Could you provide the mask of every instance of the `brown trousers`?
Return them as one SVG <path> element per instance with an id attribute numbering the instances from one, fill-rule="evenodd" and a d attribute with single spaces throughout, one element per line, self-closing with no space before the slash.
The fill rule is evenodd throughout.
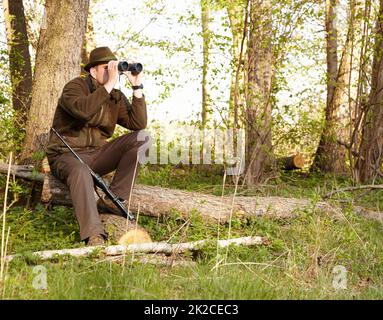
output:
<path id="1" fill-rule="evenodd" d="M 145 141 L 138 141 L 137 137 L 140 131 L 135 131 L 117 138 L 98 149 L 83 150 L 76 152 L 80 157 L 93 171 L 101 176 L 116 170 L 110 186 L 111 191 L 119 197 L 126 200 L 129 199 L 135 172 L 137 173 L 140 165 L 139 159 L 148 148 L 150 141 L 147 133 Z M 69 152 L 60 155 L 50 160 L 50 166 L 53 174 L 68 185 L 70 192 L 77 220 L 79 224 L 81 240 L 85 240 L 91 236 L 101 234 L 107 237 L 103 225 L 100 220 L 94 195 L 94 183 L 88 168 L 84 165 Z"/>

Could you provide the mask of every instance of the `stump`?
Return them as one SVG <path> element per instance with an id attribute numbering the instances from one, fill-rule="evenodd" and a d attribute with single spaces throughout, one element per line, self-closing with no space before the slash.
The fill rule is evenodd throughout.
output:
<path id="1" fill-rule="evenodd" d="M 125 245 L 136 243 L 148 243 L 152 242 L 151 238 L 148 232 L 134 221 L 128 220 L 120 216 L 115 215 L 106 213 L 100 213 L 100 217 L 103 224 L 105 230 L 108 234 L 109 240 L 118 244 Z"/>

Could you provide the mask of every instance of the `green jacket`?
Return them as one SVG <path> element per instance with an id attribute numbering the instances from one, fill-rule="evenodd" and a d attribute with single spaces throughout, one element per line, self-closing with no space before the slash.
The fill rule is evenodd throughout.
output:
<path id="1" fill-rule="evenodd" d="M 145 128 L 147 124 L 147 114 L 145 98 L 137 98 L 133 96 L 131 104 L 120 90 L 113 89 L 110 95 L 104 87 L 97 84 L 95 80 L 89 76 L 86 78 L 79 77 L 72 80 L 65 85 L 57 106 L 52 125 L 64 138 L 69 145 L 75 150 L 82 150 L 88 148 L 100 147 L 107 142 L 106 140 L 111 137 L 117 124 L 131 130 L 140 130 Z M 47 155 L 50 162 L 59 154 L 69 151 L 62 143 L 56 135 L 51 131 L 47 148 Z"/>

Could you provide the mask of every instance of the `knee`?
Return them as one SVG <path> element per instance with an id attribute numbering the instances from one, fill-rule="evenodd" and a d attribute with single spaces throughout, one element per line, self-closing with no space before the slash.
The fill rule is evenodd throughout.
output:
<path id="1" fill-rule="evenodd" d="M 134 150 L 136 150 L 145 149 L 145 150 L 149 149 L 152 144 L 152 138 L 148 131 L 144 130 L 139 130 L 130 133 L 125 136 L 126 137 L 125 148 L 126 146 L 128 152 Z"/>
<path id="2" fill-rule="evenodd" d="M 71 182 L 78 181 L 82 181 L 87 182 L 90 178 L 91 180 L 91 176 L 88 168 L 87 165 L 80 163 L 79 163 L 74 166 L 71 169 L 68 176 L 68 183 L 70 184 Z"/>
<path id="3" fill-rule="evenodd" d="M 144 130 L 139 130 L 128 134 L 133 141 L 133 145 L 138 146 L 136 147 L 142 146 L 142 145 L 151 143 L 152 139 L 151 136 L 148 131 Z"/>
<path id="4" fill-rule="evenodd" d="M 130 133 L 124 136 L 124 149 L 126 154 L 133 157 L 138 156 L 138 159 L 145 159 L 149 156 L 151 147 L 153 142 L 151 135 L 147 131 L 143 130 L 139 130 Z"/>
<path id="5" fill-rule="evenodd" d="M 148 162 L 150 162 L 153 157 L 154 153 L 156 157 L 156 149 L 153 150 L 152 146 L 153 144 L 153 138 L 147 131 L 141 130 L 142 131 L 138 134 L 138 138 L 139 144 L 137 150 L 136 150 L 138 158 L 140 164 L 145 164 Z"/>
<path id="6" fill-rule="evenodd" d="M 137 142 L 139 147 L 146 146 L 148 149 L 152 144 L 153 140 L 152 137 L 148 131 L 144 130 L 139 130 L 137 133 Z"/>

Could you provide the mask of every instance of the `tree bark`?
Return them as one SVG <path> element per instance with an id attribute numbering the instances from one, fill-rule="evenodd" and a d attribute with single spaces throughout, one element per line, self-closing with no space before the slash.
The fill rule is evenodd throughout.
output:
<path id="1" fill-rule="evenodd" d="M 30 104 L 30 98 L 32 87 L 32 77 L 31 60 L 29 50 L 29 43 L 27 33 L 26 21 L 23 4 L 22 0 L 3 0 L 4 17 L 5 19 L 9 58 L 12 89 L 12 98 L 13 108 L 15 112 L 15 125 L 19 132 L 24 132 L 26 122 Z"/>
<path id="2" fill-rule="evenodd" d="M 33 86 L 32 91 L 32 101 L 27 123 L 26 136 L 21 159 L 28 160 L 35 151 L 43 151 L 47 144 L 49 129 L 52 122 L 57 101 L 65 84 L 73 78 L 80 75 L 81 49 L 83 42 L 87 18 L 89 4 L 89 0 L 70 1 L 70 0 L 57 1 L 51 0 L 46 0 L 45 8 L 46 10 L 46 25 L 42 25 L 37 53 Z"/>
<path id="3" fill-rule="evenodd" d="M 234 205 L 232 205 L 232 196 L 226 196 L 222 197 L 194 192 L 189 192 L 153 186 L 136 185 L 133 190 L 130 206 L 129 210 L 133 212 L 140 210 L 140 215 L 153 216 L 153 217 L 166 216 L 177 210 L 183 218 L 188 219 L 197 211 L 205 221 L 215 223 L 219 221 L 222 223 L 227 222 L 232 214 L 238 217 L 265 216 L 273 216 L 281 218 L 290 218 L 295 216 L 295 211 L 310 205 L 310 201 L 302 199 L 298 199 L 278 197 L 254 197 L 236 196 Z M 65 205 L 71 204 L 71 198 L 66 185 L 61 182 L 51 175 L 46 174 L 45 176 L 43 189 L 41 197 L 41 201 L 45 203 L 53 203 Z M 324 202 L 319 202 L 316 207 L 321 208 L 337 213 L 337 209 Z M 98 198 L 96 192 L 94 198 Z"/>
<path id="4" fill-rule="evenodd" d="M 314 160 L 313 167 L 323 172 L 337 174 L 345 174 L 347 171 L 345 165 L 345 161 L 346 149 L 336 141 L 338 138 L 345 143 L 349 142 L 347 127 L 345 123 L 345 109 L 348 105 L 344 100 L 346 85 L 348 80 L 349 72 L 348 68 L 350 56 L 349 33 L 348 34 L 344 48 L 340 65 L 338 71 L 338 61 L 337 50 L 338 44 L 336 18 L 337 0 L 326 0 L 325 15 L 326 37 L 327 65 L 327 96 L 325 118 L 325 125 Z"/>
<path id="5" fill-rule="evenodd" d="M 208 75 L 210 59 L 209 50 L 210 52 L 211 32 L 209 27 L 210 13 L 210 0 L 201 0 L 200 4 L 201 6 L 201 17 L 202 27 L 203 49 L 203 54 L 202 77 L 202 124 L 204 127 L 207 123 L 209 116 L 211 112 L 210 107 L 210 101 L 208 85 Z"/>
<path id="6" fill-rule="evenodd" d="M 232 59 L 234 68 L 232 72 L 230 91 L 230 104 L 229 125 L 231 121 L 235 129 L 239 126 L 239 118 L 238 116 L 240 105 L 243 105 L 242 96 L 238 93 L 241 90 L 240 85 L 243 81 L 242 75 L 244 66 L 243 65 L 243 52 L 246 52 L 244 37 L 244 33 L 246 37 L 247 30 L 245 30 L 245 19 L 247 18 L 245 13 L 247 2 L 235 0 L 229 0 L 227 3 L 227 10 L 232 36 L 233 37 L 231 50 L 232 52 Z"/>
<path id="7" fill-rule="evenodd" d="M 383 155 L 383 0 L 380 0 L 380 5 L 379 12 L 376 24 L 375 43 L 374 55 L 372 71 L 371 88 L 365 120 L 362 133 L 362 137 L 357 164 L 357 177 L 360 182 L 374 181 L 377 177 L 383 177 L 382 169 Z"/>
<path id="8" fill-rule="evenodd" d="M 89 62 L 89 56 L 91 51 L 96 47 L 96 43 L 94 31 L 93 18 L 93 13 L 94 7 L 97 2 L 98 1 L 92 1 L 89 6 L 89 10 L 87 20 L 87 25 L 85 34 L 84 38 L 84 42 L 81 51 L 81 75 L 82 73 L 84 75 L 88 73 L 84 70 L 84 66 Z"/>
<path id="9" fill-rule="evenodd" d="M 198 241 L 174 244 L 170 244 L 165 242 L 161 242 L 145 243 L 125 245 L 117 245 L 104 247 L 102 246 L 79 248 L 72 249 L 52 250 L 34 252 L 33 255 L 38 258 L 44 260 L 48 260 L 58 256 L 69 255 L 76 257 L 87 256 L 93 253 L 98 248 L 102 249 L 102 253 L 108 256 L 114 256 L 132 253 L 164 253 L 170 255 L 184 253 L 188 251 L 195 251 L 200 250 L 203 246 L 209 242 L 209 240 L 200 240 Z M 222 240 L 218 240 L 216 244 L 221 248 L 225 248 L 231 245 L 243 245 L 247 246 L 260 245 L 266 245 L 270 242 L 266 238 L 258 236 L 249 237 L 235 238 Z M 8 262 L 12 261 L 18 255 L 9 255 L 4 258 Z"/>
<path id="10" fill-rule="evenodd" d="M 333 100 L 336 87 L 338 68 L 337 41 L 338 43 L 337 35 L 336 14 L 337 0 L 325 0 L 325 17 L 326 39 L 327 69 L 327 94 L 325 116 L 325 125 L 314 160 L 313 167 L 318 169 L 323 172 L 332 172 L 331 168 L 334 155 L 333 153 L 334 145 L 336 145 L 336 134 L 334 128 L 333 109 Z"/>
<path id="11" fill-rule="evenodd" d="M 327 106 L 330 106 L 332 102 L 336 86 L 338 71 L 337 43 L 338 41 L 337 37 L 336 12 L 337 4 L 337 0 L 326 0 L 325 18 L 326 20 L 325 24 L 326 26 L 326 40 L 327 62 Z M 326 112 L 329 113 L 330 108 L 328 112 L 326 108 Z"/>
<path id="12" fill-rule="evenodd" d="M 228 0 L 226 4 L 233 39 L 231 51 L 232 51 L 232 65 L 234 66 L 231 78 L 230 91 L 229 110 L 226 124 L 228 128 L 233 128 L 233 137 L 234 157 L 238 156 L 237 152 L 238 140 L 237 135 L 238 131 L 243 125 L 243 121 L 239 122 L 241 117 L 244 112 L 244 94 L 240 94 L 243 92 L 247 82 L 245 81 L 247 72 L 245 64 L 244 54 L 247 50 L 246 45 L 247 45 L 246 41 L 248 31 L 249 9 L 249 0 Z"/>
<path id="13" fill-rule="evenodd" d="M 247 55 L 248 63 L 248 83 L 246 103 L 247 104 L 246 117 L 246 167 L 245 182 L 249 185 L 255 185 L 261 182 L 265 178 L 265 174 L 272 162 L 273 156 L 272 148 L 271 121 L 271 100 L 272 81 L 274 70 L 273 66 L 272 35 L 272 8 L 270 0 L 250 0 L 250 36 Z"/>
<path id="14" fill-rule="evenodd" d="M 281 218 L 290 218 L 294 216 L 294 211 L 310 205 L 310 201 L 303 199 L 298 199 L 278 197 L 254 197 L 236 196 L 234 205 L 232 207 L 232 196 L 226 196 L 222 197 L 194 192 L 189 192 L 160 187 L 140 185 L 136 184 L 134 188 L 129 209 L 133 212 L 137 212 L 140 207 L 140 214 L 154 217 L 170 215 L 176 209 L 184 218 L 188 218 L 197 210 L 206 221 L 215 222 L 226 222 L 230 217 L 232 209 L 234 215 L 246 217 L 247 216 L 275 216 Z M 41 196 L 41 202 L 48 203 L 66 205 L 72 205 L 71 197 L 68 189 L 66 185 L 50 174 L 33 173 L 31 168 L 26 166 L 14 166 L 11 167 L 11 173 L 24 179 L 28 179 L 36 181 L 43 182 L 43 188 Z M 319 202 L 316 207 L 336 212 L 338 210 L 323 202 Z M 0 172 L 6 173 L 9 166 L 0 163 Z M 98 198 L 97 192 L 94 199 Z"/>

